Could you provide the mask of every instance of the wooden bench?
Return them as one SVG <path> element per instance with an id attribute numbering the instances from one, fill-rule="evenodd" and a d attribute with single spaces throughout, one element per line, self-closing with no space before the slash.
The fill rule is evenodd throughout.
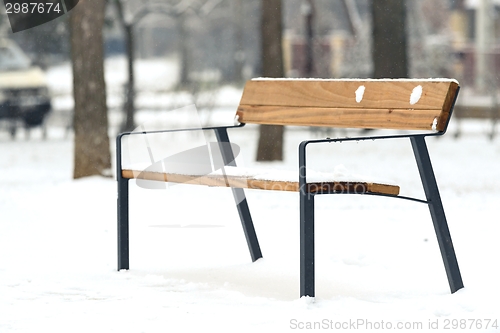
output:
<path id="1" fill-rule="evenodd" d="M 295 191 L 300 196 L 300 296 L 315 296 L 314 199 L 317 194 L 354 194 L 377 195 L 411 200 L 427 204 L 431 215 L 450 287 L 452 293 L 462 288 L 463 284 L 440 196 L 424 137 L 442 135 L 446 131 L 459 90 L 459 85 L 455 80 L 447 79 L 417 80 L 410 79 L 392 80 L 363 80 L 269 79 L 256 79 L 247 82 L 236 115 L 239 125 L 223 127 L 212 127 L 192 130 L 214 131 L 220 148 L 223 167 L 228 170 L 236 167 L 233 149 L 227 133 L 227 129 L 242 127 L 247 123 L 272 125 L 315 126 L 372 129 L 388 129 L 401 130 L 396 134 L 392 135 L 312 140 L 302 141 L 298 148 L 299 168 L 295 180 L 266 179 L 248 172 L 240 174 L 231 171 L 207 174 L 189 174 L 150 169 L 138 170 L 122 168 L 122 137 L 130 135 L 146 135 L 159 132 L 142 132 L 122 133 L 117 138 L 118 222 L 118 269 L 129 269 L 129 227 L 128 202 L 129 180 L 134 178 L 166 182 L 178 182 L 201 185 L 231 187 L 253 262 L 262 257 L 246 198 L 243 189 Z M 422 199 L 400 196 L 398 186 L 364 181 L 340 181 L 332 180 L 307 182 L 310 172 L 307 168 L 306 147 L 311 144 L 351 141 L 396 139 L 410 138 L 426 198 Z"/>

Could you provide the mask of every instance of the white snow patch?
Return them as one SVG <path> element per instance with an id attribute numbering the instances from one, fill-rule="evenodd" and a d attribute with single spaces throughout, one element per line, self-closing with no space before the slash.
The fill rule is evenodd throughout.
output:
<path id="1" fill-rule="evenodd" d="M 223 170 L 217 169 L 209 175 L 246 178 L 255 180 L 270 181 L 295 182 L 299 181 L 299 170 L 287 170 L 270 167 L 271 168 L 256 168 L 225 166 Z M 384 178 L 358 174 L 350 171 L 342 164 L 334 167 L 332 172 L 323 172 L 315 170 L 307 169 L 306 179 L 308 183 L 333 182 L 360 182 L 381 183 L 391 185 L 396 185 L 394 180 Z M 147 169 L 150 172 L 156 172 L 160 173 L 164 172 L 162 164 L 135 163 L 124 166 L 123 169 L 134 170 L 138 176 L 142 171 Z M 203 173 L 204 168 L 199 168 L 199 173 L 195 170 L 189 170 L 186 174 L 199 176 L 208 175 Z"/>
<path id="2" fill-rule="evenodd" d="M 381 81 L 404 82 L 451 82 L 459 84 L 459 83 L 456 79 L 444 78 L 420 78 L 406 79 L 402 78 L 396 79 L 385 78 L 377 79 L 363 78 L 365 79 L 357 78 L 352 78 L 332 79 L 310 78 L 280 78 L 260 77 L 251 79 L 251 81 L 305 81 L 318 81 L 341 82 L 346 82 L 344 81 L 353 82 L 374 82 Z"/>
<path id="3" fill-rule="evenodd" d="M 365 90 L 365 86 L 363 85 L 362 85 L 356 90 L 355 95 L 356 93 L 356 102 L 359 103 L 362 101 L 364 94 Z"/>
<path id="4" fill-rule="evenodd" d="M 433 131 L 437 130 L 438 119 L 439 118 L 435 117 L 433 122 L 432 125 L 432 130 L 435 130 Z"/>
<path id="5" fill-rule="evenodd" d="M 410 104 L 412 105 L 417 104 L 420 99 L 422 95 L 423 89 L 421 85 L 418 85 L 418 86 L 414 88 L 411 94 L 410 99 Z"/>

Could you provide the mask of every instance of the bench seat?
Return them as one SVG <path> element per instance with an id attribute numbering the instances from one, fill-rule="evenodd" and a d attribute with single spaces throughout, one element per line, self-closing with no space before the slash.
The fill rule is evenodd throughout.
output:
<path id="1" fill-rule="evenodd" d="M 296 172 L 276 170 L 274 173 L 267 173 L 254 169 L 226 166 L 224 169 L 224 174 L 220 171 L 205 175 L 192 175 L 146 170 L 141 171 L 139 168 L 122 170 L 122 177 L 126 179 L 135 179 L 176 183 L 183 183 L 195 185 L 201 185 L 217 187 L 225 187 L 266 190 L 299 192 L 299 182 L 292 179 L 298 178 Z M 400 186 L 356 179 L 350 180 L 343 179 L 339 180 L 335 180 L 335 174 L 321 173 L 311 174 L 312 182 L 307 182 L 307 192 L 316 194 L 343 193 L 363 194 L 368 193 L 390 195 L 399 195 Z M 278 172 L 282 176 L 279 180 L 276 176 Z"/>

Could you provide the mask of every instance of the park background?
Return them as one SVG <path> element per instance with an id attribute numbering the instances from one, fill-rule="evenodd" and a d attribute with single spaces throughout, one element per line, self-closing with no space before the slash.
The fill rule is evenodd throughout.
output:
<path id="1" fill-rule="evenodd" d="M 122 1 L 105 2 L 102 23 L 102 72 L 104 79 L 105 105 L 97 108 L 105 115 L 109 164 L 84 177 L 75 177 L 78 136 L 75 99 L 69 16 L 17 34 L 9 33 L 8 21 L 2 16 L 5 37 L 15 40 L 46 73 L 54 107 L 43 128 L 19 129 L 13 140 L 7 131 L 0 131 L 0 212 L 0 331 L 5 332 L 89 332 L 180 332 L 198 330 L 286 332 L 310 323 L 326 330 L 324 321 L 338 323 L 361 320 L 379 325 L 383 322 L 424 331 L 446 331 L 444 326 L 471 331 L 498 331 L 499 319 L 498 221 L 500 144 L 496 136 L 499 5 L 496 1 L 451 1 L 439 0 L 375 1 L 392 18 L 384 21 L 404 34 L 404 50 L 382 60 L 399 65 L 397 57 L 404 53 L 406 77 L 454 77 L 463 85 L 447 136 L 428 143 L 465 286 L 464 290 L 450 294 L 427 206 L 379 198 L 328 196 L 317 201 L 317 299 L 298 298 L 298 197 L 292 194 L 246 191 L 265 258 L 252 264 L 229 190 L 178 185 L 162 192 L 132 188 L 131 225 L 131 271 L 116 272 L 116 183 L 113 179 L 114 136 L 125 128 L 143 124 L 166 128 L 182 125 L 187 120 L 168 112 L 194 103 L 198 111 L 200 124 L 232 124 L 245 79 L 266 75 L 263 56 L 263 6 L 281 2 L 282 77 L 373 78 L 378 63 L 373 53 L 374 9 L 370 0 L 320 1 Z M 317 148 L 310 165 L 327 172 L 342 164 L 351 172 L 391 179 L 401 185 L 403 195 L 423 195 L 408 141 L 387 143 L 345 144 Z M 304 137 L 353 136 L 361 133 L 357 130 L 284 128 L 280 161 L 256 161 L 261 129 L 255 125 L 228 134 L 243 150 L 238 162 L 243 166 L 293 170 L 298 166 L 297 145 Z M 133 86 L 130 82 L 130 52 L 127 48 L 127 31 L 133 38 Z M 133 110 L 133 123 L 126 124 L 129 110 Z M 174 142 L 189 149 L 189 140 Z M 96 121 L 93 116 L 83 117 L 79 121 Z M 78 11 L 90 3 L 82 0 Z M 428 326 L 438 320 L 439 329 Z M 89 106 L 95 102 L 86 94 Z"/>

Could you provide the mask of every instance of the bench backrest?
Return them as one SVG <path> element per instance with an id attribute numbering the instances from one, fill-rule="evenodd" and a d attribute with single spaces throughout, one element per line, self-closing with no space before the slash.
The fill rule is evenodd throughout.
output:
<path id="1" fill-rule="evenodd" d="M 246 123 L 281 125 L 316 126 L 354 128 L 421 130 L 431 130 L 442 132 L 446 129 L 459 88 L 458 82 L 451 79 L 394 79 L 367 80 L 355 79 L 324 80 L 318 79 L 263 79 L 252 79 L 246 83 L 241 101 L 236 114 L 239 122 Z"/>

